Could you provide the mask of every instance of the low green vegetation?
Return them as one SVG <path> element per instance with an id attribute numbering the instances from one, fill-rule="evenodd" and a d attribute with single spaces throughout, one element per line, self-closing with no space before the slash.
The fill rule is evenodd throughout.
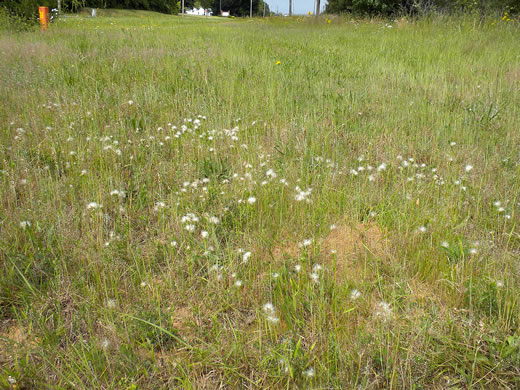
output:
<path id="1" fill-rule="evenodd" d="M 142 13 L 120 17 L 69 17 L 58 20 L 47 32 L 0 33 L 0 60 L 0 387 L 50 389 L 288 388 L 425 389 L 464 388 L 511 389 L 520 387 L 520 262 L 520 107 L 519 22 L 513 18 L 433 17 L 421 21 L 306 17 L 241 20 L 170 16 Z"/>

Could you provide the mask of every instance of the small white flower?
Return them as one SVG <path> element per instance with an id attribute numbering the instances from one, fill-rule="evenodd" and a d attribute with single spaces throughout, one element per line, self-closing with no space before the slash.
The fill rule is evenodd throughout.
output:
<path id="1" fill-rule="evenodd" d="M 147 283 L 144 281 L 143 280 L 140 284 L 141 288 L 142 286 L 143 288 L 147 286 Z"/>
<path id="2" fill-rule="evenodd" d="M 208 221 L 213 224 L 218 224 L 219 222 L 219 218 L 214 216 L 212 216 L 208 218 Z"/>
<path id="3" fill-rule="evenodd" d="M 110 309 L 112 309 L 116 307 L 116 301 L 113 299 L 109 299 L 108 301 L 107 299 L 106 306 Z"/>
<path id="4" fill-rule="evenodd" d="M 496 207 L 500 207 L 501 206 L 501 202 L 500 201 L 496 201 L 492 204 Z"/>
<path id="5" fill-rule="evenodd" d="M 26 228 L 31 226 L 31 222 L 29 221 L 21 221 L 19 224 L 20 228 L 25 229 L 26 229 Z"/>
<path id="6" fill-rule="evenodd" d="M 9 375 L 7 379 L 8 383 L 12 385 L 15 385 L 17 382 L 15 378 Z"/>
<path id="7" fill-rule="evenodd" d="M 241 287 L 242 285 L 242 281 L 240 280 L 236 280 L 234 284 L 236 287 Z"/>
<path id="8" fill-rule="evenodd" d="M 477 249 L 476 248 L 472 248 L 469 250 L 469 254 L 473 255 L 477 253 Z"/>
<path id="9" fill-rule="evenodd" d="M 206 231 L 201 231 L 201 235 L 203 239 L 204 237 L 204 239 L 208 237 L 209 235 L 210 234 Z"/>
<path id="10" fill-rule="evenodd" d="M 296 189 L 297 193 L 294 198 L 295 198 L 296 201 L 305 201 L 308 203 L 310 203 L 310 199 L 308 199 L 312 191 L 311 187 L 304 191 L 299 187 L 297 185 Z"/>
<path id="11" fill-rule="evenodd" d="M 473 166 L 468 164 L 468 165 L 465 166 L 465 170 L 466 172 L 470 172 L 473 168 Z"/>
<path id="12" fill-rule="evenodd" d="M 360 291 L 356 289 L 353 289 L 351 292 L 350 297 L 353 301 L 354 300 L 358 299 L 361 295 Z"/>
<path id="13" fill-rule="evenodd" d="M 449 243 L 447 241 L 443 241 L 441 244 L 441 247 L 446 248 L 450 247 L 449 246 Z"/>
<path id="14" fill-rule="evenodd" d="M 312 239 L 304 239 L 299 245 L 300 248 L 304 248 L 310 246 L 312 243 Z"/>
<path id="15" fill-rule="evenodd" d="M 165 208 L 166 204 L 163 202 L 156 202 L 155 206 L 154 207 L 154 211 L 158 211 L 160 209 Z"/>
<path id="16" fill-rule="evenodd" d="M 272 323 L 275 324 L 280 321 L 279 320 L 277 316 L 276 318 L 276 311 L 274 307 L 271 303 L 266 303 L 265 305 L 264 303 L 263 310 L 264 312 L 267 316 L 267 320 Z"/>
<path id="17" fill-rule="evenodd" d="M 243 254 L 242 259 L 243 263 L 246 263 L 249 259 L 251 256 L 251 252 L 248 251 Z"/>
<path id="18" fill-rule="evenodd" d="M 377 168 L 377 171 L 382 171 L 386 170 L 387 166 L 386 163 L 384 163 L 380 164 Z"/>
<path id="19" fill-rule="evenodd" d="M 333 225 L 330 225 L 329 229 L 332 230 L 336 229 L 337 226 L 335 224 L 331 224 Z"/>
<path id="20" fill-rule="evenodd" d="M 499 280 L 497 280 L 496 284 L 497 288 L 501 288 L 505 286 L 504 285 L 503 281 Z"/>
<path id="21" fill-rule="evenodd" d="M 276 178 L 277 176 L 277 175 L 272 169 L 268 169 L 270 170 L 266 171 L 266 176 L 268 176 L 272 178 Z"/>
<path id="22" fill-rule="evenodd" d="M 315 374 L 315 372 L 313 368 L 311 367 L 309 368 L 303 372 L 305 376 L 307 376 L 309 378 L 313 377 Z"/>
<path id="23" fill-rule="evenodd" d="M 107 349 L 110 345 L 110 341 L 108 339 L 104 338 L 101 343 L 101 347 L 104 349 Z"/>
<path id="24" fill-rule="evenodd" d="M 170 243 L 171 246 L 173 247 L 177 247 L 177 242 L 174 240 L 173 239 Z"/>
<path id="25" fill-rule="evenodd" d="M 248 203 L 252 205 L 253 204 L 256 202 L 256 198 L 254 197 L 249 197 L 247 201 L 248 201 Z"/>
<path id="26" fill-rule="evenodd" d="M 427 230 L 428 229 L 424 226 L 419 226 L 417 230 L 422 233 L 425 233 Z"/>
<path id="27" fill-rule="evenodd" d="M 263 311 L 267 314 L 273 314 L 275 313 L 275 309 L 272 303 L 269 302 L 263 305 Z"/>
<path id="28" fill-rule="evenodd" d="M 297 264 L 294 268 L 296 272 L 300 272 L 301 270 L 301 265 Z"/>
<path id="29" fill-rule="evenodd" d="M 115 195 L 119 196 L 120 198 L 124 198 L 126 194 L 125 193 L 124 191 L 118 190 L 117 189 L 112 191 L 111 190 L 110 195 L 114 196 Z"/>
<path id="30" fill-rule="evenodd" d="M 188 214 L 182 217 L 181 219 L 181 223 L 192 222 L 198 222 L 199 220 L 199 219 L 196 215 L 192 213 L 188 213 Z"/>
<path id="31" fill-rule="evenodd" d="M 318 283 L 319 281 L 319 275 L 315 272 L 314 272 L 310 274 L 310 277 L 314 283 Z"/>
<path id="32" fill-rule="evenodd" d="M 381 317 L 386 320 L 388 318 L 392 315 L 392 310 L 391 306 L 387 303 L 383 301 L 382 301 L 378 304 L 378 308 L 376 311 L 375 315 L 379 317 Z"/>
<path id="33" fill-rule="evenodd" d="M 284 372 L 287 373 L 289 372 L 289 366 L 285 360 L 281 359 L 280 358 L 279 363 L 280 365 L 284 367 Z"/>
<path id="34" fill-rule="evenodd" d="M 274 279 L 277 279 L 279 277 L 279 273 L 273 273 L 272 275 Z"/>
<path id="35" fill-rule="evenodd" d="M 102 207 L 103 206 L 95 202 L 90 202 L 89 204 L 88 202 L 87 209 L 97 209 Z"/>
<path id="36" fill-rule="evenodd" d="M 134 101 L 133 100 L 129 100 L 128 103 L 130 106 L 134 104 Z"/>
<path id="37" fill-rule="evenodd" d="M 196 227 L 196 226 L 192 224 L 189 224 L 185 226 L 185 230 L 186 230 L 191 233 L 195 231 Z"/>
<path id="38" fill-rule="evenodd" d="M 450 142 L 450 146 L 455 146 L 456 144 L 456 142 L 452 141 Z"/>

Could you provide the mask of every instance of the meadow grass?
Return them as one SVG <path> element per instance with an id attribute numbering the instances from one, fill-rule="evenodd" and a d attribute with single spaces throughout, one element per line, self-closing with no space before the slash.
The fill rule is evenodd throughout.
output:
<path id="1" fill-rule="evenodd" d="M 396 21 L 298 17 L 238 20 L 111 12 L 97 18 L 73 17 L 59 19 L 47 32 L 0 33 L 0 195 L 0 385 L 7 388 L 98 389 L 215 388 L 512 388 L 520 387 L 519 289 L 520 285 L 520 131 L 520 59 L 518 23 L 471 17 L 435 17 L 417 21 L 402 19 Z"/>

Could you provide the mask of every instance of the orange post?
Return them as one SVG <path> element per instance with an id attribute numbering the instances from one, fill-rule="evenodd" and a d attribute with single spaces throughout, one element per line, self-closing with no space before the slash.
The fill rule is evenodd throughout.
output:
<path id="1" fill-rule="evenodd" d="M 39 15 L 41 30 L 43 31 L 47 29 L 49 24 L 49 11 L 48 7 L 39 7 Z"/>

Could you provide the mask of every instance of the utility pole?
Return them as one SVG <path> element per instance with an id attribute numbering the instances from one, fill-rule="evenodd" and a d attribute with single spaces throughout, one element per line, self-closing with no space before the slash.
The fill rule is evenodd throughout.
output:
<path id="1" fill-rule="evenodd" d="M 182 0 L 182 11 L 181 12 L 183 17 L 184 15 L 184 0 Z"/>
<path id="2" fill-rule="evenodd" d="M 264 19 L 265 18 L 266 4 L 264 0 L 263 14 Z"/>
<path id="3" fill-rule="evenodd" d="M 222 0 L 220 0 L 219 3 L 219 15 L 222 15 L 222 4 L 221 6 Z"/>
<path id="4" fill-rule="evenodd" d="M 318 18 L 320 14 L 320 0 L 316 0 L 316 17 Z"/>
<path id="5" fill-rule="evenodd" d="M 250 0 L 250 18 L 252 18 L 252 8 L 253 4 L 252 0 Z"/>
<path id="6" fill-rule="evenodd" d="M 61 14 L 61 0 L 57 0 L 58 15 L 59 14 Z"/>
<path id="7" fill-rule="evenodd" d="M 292 16 L 292 0 L 289 0 L 289 16 Z"/>

